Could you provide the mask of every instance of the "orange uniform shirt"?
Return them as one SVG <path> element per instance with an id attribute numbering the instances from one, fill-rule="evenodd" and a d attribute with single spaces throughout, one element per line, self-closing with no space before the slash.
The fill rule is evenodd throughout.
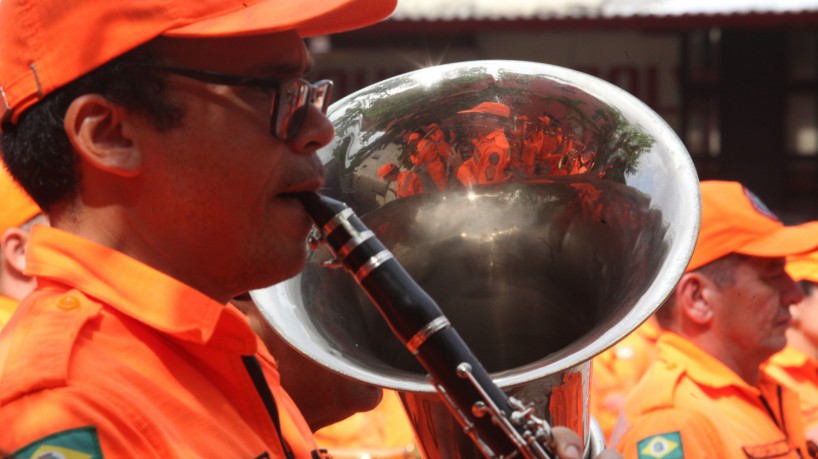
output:
<path id="1" fill-rule="evenodd" d="M 408 170 L 399 172 L 397 180 L 397 189 L 396 193 L 399 198 L 407 197 L 423 193 L 423 184 L 418 174 L 413 171 Z"/>
<path id="2" fill-rule="evenodd" d="M 32 230 L 26 271 L 38 278 L 38 288 L 20 303 L 18 311 L 0 335 L 0 452 L 17 454 L 21 457 L 61 457 L 172 458 L 228 457 L 233 458 L 284 458 L 282 443 L 276 428 L 243 363 L 242 356 L 256 356 L 275 399 L 284 437 L 296 458 L 310 458 L 315 445 L 306 423 L 280 385 L 275 363 L 248 324 L 246 317 L 232 306 L 223 305 L 165 275 L 118 252 L 53 228 L 37 227 Z"/>
<path id="3" fill-rule="evenodd" d="M 697 458 L 726 459 L 737 458 L 782 458 L 795 459 L 808 456 L 798 405 L 798 397 L 765 374 L 757 386 L 750 386 L 731 370 L 684 338 L 673 333 L 664 332 L 657 343 L 657 358 L 627 398 L 623 413 L 613 433 L 612 446 L 627 459 L 644 458 L 656 459 Z"/>
<path id="4" fill-rule="evenodd" d="M 769 359 L 763 367 L 765 371 L 778 381 L 799 394 L 801 411 L 808 438 L 818 439 L 818 361 L 792 347 L 787 347 Z"/>
<path id="5" fill-rule="evenodd" d="M 415 443 L 414 433 L 407 415 L 396 392 L 384 389 L 383 399 L 377 407 L 370 411 L 358 413 L 342 421 L 317 431 L 315 437 L 318 444 L 329 451 L 335 459 L 401 459 L 420 458 L 419 450 Z"/>
<path id="6" fill-rule="evenodd" d="M 410 159 L 415 166 L 425 165 L 429 174 L 439 190 L 445 190 L 447 186 L 447 172 L 446 167 L 452 150 L 448 143 L 445 142 L 442 131 L 436 130 L 426 138 L 419 141 L 417 145 L 417 156 L 411 156 Z"/>
<path id="7" fill-rule="evenodd" d="M 596 357 L 592 361 L 592 370 L 590 388 L 590 413 L 597 421 L 606 439 L 609 440 L 627 395 L 636 384 L 653 361 L 656 354 L 656 344 L 661 332 L 655 318 L 652 317 L 621 341 Z"/>
<path id="8" fill-rule="evenodd" d="M 9 320 L 13 314 L 17 306 L 18 302 L 17 300 L 10 298 L 6 296 L 0 295 L 0 331 Z"/>
<path id="9" fill-rule="evenodd" d="M 510 178 L 507 172 L 510 162 L 510 145 L 503 130 L 498 129 L 484 136 L 476 143 L 474 155 L 462 163 L 456 174 L 461 183 L 466 187 L 478 184 L 500 183 Z"/>

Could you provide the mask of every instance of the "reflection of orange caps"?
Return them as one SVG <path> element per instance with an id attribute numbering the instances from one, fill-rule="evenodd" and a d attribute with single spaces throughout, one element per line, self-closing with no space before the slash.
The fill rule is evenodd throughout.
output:
<path id="1" fill-rule="evenodd" d="M 546 116 L 538 116 L 538 119 L 544 123 L 549 124 L 552 120 L 550 116 L 544 115 Z"/>
<path id="2" fill-rule="evenodd" d="M 459 111 L 458 114 L 478 113 L 483 114 L 488 114 L 506 118 L 510 118 L 510 108 L 504 104 L 496 102 L 484 102 L 471 109 Z"/>
<path id="3" fill-rule="evenodd" d="M 796 226 L 784 226 L 772 212 L 751 192 L 737 182 L 717 181 L 702 181 L 701 185 L 702 213 L 700 232 L 693 256 L 687 268 L 688 272 L 729 254 L 734 253 L 762 257 L 783 257 L 808 252 L 818 247 L 818 222 L 811 222 Z"/>
<path id="4" fill-rule="evenodd" d="M 378 168 L 377 172 L 380 177 L 380 180 L 383 181 L 384 177 L 385 177 L 396 168 L 395 167 L 392 163 L 388 163 Z"/>
<path id="5" fill-rule="evenodd" d="M 419 139 L 420 138 L 420 134 L 416 132 L 411 134 L 410 134 L 407 139 L 408 142 L 412 142 Z"/>
<path id="6" fill-rule="evenodd" d="M 397 0 L 123 0 L 109 1 L 87 0 L 1 0 L 0 6 L 0 82 L 6 101 L 0 100 L 0 110 L 5 111 L 8 104 L 15 123 L 21 112 L 58 88 L 98 67 L 112 59 L 161 35 L 176 37 L 225 37 L 295 30 L 303 37 L 328 34 L 362 27 L 383 19 L 393 11 Z M 80 49 L 94 52 L 76 52 Z"/>
<path id="7" fill-rule="evenodd" d="M 796 281 L 804 280 L 815 283 L 818 283 L 818 251 L 816 251 L 805 254 L 794 255 L 787 258 L 786 272 Z"/>
<path id="8" fill-rule="evenodd" d="M 17 184 L 7 172 L 4 166 L 0 163 L 0 237 L 8 228 L 17 227 L 27 222 L 37 215 L 41 213 L 40 209 L 33 201 Z"/>

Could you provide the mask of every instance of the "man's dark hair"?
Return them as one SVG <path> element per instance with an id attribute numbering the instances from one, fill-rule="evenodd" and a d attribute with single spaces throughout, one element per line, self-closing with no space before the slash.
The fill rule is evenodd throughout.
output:
<path id="1" fill-rule="evenodd" d="M 160 58 L 157 52 L 154 40 L 120 56 L 47 95 L 44 99 L 22 113 L 17 124 L 7 122 L 2 125 L 2 155 L 9 172 L 31 196 L 40 207 L 46 211 L 56 202 L 75 197 L 79 190 L 80 175 L 77 156 L 65 132 L 64 118 L 69 105 L 78 97 L 85 94 L 100 94 L 108 100 L 124 107 L 131 112 L 143 115 L 157 130 L 168 130 L 181 124 L 182 114 L 180 109 L 169 102 L 165 96 L 165 85 L 162 75 L 126 65 L 130 62 L 159 62 Z"/>

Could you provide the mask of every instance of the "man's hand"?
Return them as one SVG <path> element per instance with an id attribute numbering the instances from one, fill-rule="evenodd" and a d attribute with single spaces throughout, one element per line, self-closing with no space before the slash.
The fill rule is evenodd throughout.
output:
<path id="1" fill-rule="evenodd" d="M 583 445 L 578 435 L 573 431 L 567 428 L 558 426 L 552 428 L 552 433 L 557 454 L 560 459 L 582 459 Z M 593 459 L 623 459 L 620 454 L 612 450 L 605 450 Z"/>

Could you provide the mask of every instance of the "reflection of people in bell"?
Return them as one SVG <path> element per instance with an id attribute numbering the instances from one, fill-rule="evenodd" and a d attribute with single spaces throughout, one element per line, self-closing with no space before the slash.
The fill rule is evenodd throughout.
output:
<path id="1" fill-rule="evenodd" d="M 474 117 L 467 123 L 472 127 L 473 135 L 472 142 L 474 146 L 472 157 L 464 161 L 457 171 L 457 177 L 464 186 L 472 186 L 476 184 L 483 184 L 503 182 L 512 176 L 508 173 L 511 158 L 510 151 L 510 144 L 506 136 L 505 127 L 510 118 L 510 109 L 507 105 L 496 102 L 484 102 L 471 109 L 458 112 L 458 114 L 466 114 Z"/>
<path id="2" fill-rule="evenodd" d="M 383 182 L 385 180 L 388 186 L 392 182 L 397 182 L 397 188 L 395 192 L 398 198 L 402 198 L 422 193 L 423 191 L 423 185 L 417 173 L 411 170 L 401 171 L 395 164 L 389 163 L 380 167 L 377 172 Z"/>
<path id="3" fill-rule="evenodd" d="M 541 152 L 544 144 L 545 136 L 541 126 L 535 122 L 527 122 L 523 131 L 523 138 L 521 158 L 522 163 L 520 167 L 524 170 L 526 178 L 536 175 L 540 168 L 539 163 L 541 159 Z"/>
<path id="4" fill-rule="evenodd" d="M 444 133 L 437 124 L 433 123 L 427 127 L 427 134 L 417 142 L 417 154 L 411 156 L 411 160 L 414 165 L 419 167 L 423 165 L 438 189 L 442 191 L 446 189 L 448 180 L 447 173 L 447 166 L 452 152 L 452 148 L 445 139 Z"/>

